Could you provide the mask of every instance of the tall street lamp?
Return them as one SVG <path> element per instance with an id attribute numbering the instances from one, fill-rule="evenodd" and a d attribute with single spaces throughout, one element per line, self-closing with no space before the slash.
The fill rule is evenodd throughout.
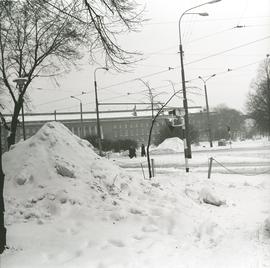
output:
<path id="1" fill-rule="evenodd" d="M 269 56 L 270 56 L 268 53 L 266 56 L 266 71 L 267 87 L 267 103 L 268 109 L 269 119 L 268 130 L 269 140 L 270 138 L 270 85 L 269 68 Z"/>
<path id="2" fill-rule="evenodd" d="M 182 13 L 180 17 L 178 27 L 179 25 L 179 42 L 180 40 L 179 49 L 180 54 L 181 70 L 182 85 L 183 93 L 183 105 L 185 113 L 184 117 L 186 129 L 184 135 L 187 141 L 187 148 L 185 148 L 185 158 L 191 158 L 191 149 L 190 145 L 189 128 L 189 127 L 188 106 L 186 93 L 185 76 L 183 58 L 183 51 L 181 33 L 181 20 L 184 15 L 192 14 L 196 14 L 202 16 L 208 16 L 208 13 L 202 12 L 204 13 L 193 13 L 189 12 L 189 11 L 202 6 L 209 4 L 213 4 L 222 0 L 214 0 L 196 6 L 188 9 Z"/>
<path id="3" fill-rule="evenodd" d="M 200 75 L 198 78 L 202 80 L 204 84 L 205 101 L 206 103 L 207 118 L 208 130 L 209 139 L 210 147 L 213 147 L 212 136 L 211 126 L 209 113 L 209 109 L 208 98 L 206 82 L 213 77 L 217 75 L 215 74 L 214 74 L 210 76 L 206 79 L 203 79 Z"/>
<path id="4" fill-rule="evenodd" d="M 28 79 L 27 77 L 20 77 L 18 78 L 13 80 L 17 85 L 19 89 L 20 94 L 21 94 L 25 83 L 29 80 Z M 24 115 L 24 99 L 22 95 L 22 119 L 23 135 L 23 139 L 26 140 L 25 126 Z"/>
<path id="5" fill-rule="evenodd" d="M 70 97 L 79 101 L 80 103 L 80 124 L 81 122 L 80 131 L 80 138 L 83 138 L 83 114 L 82 107 L 82 103 L 81 99 L 78 98 L 74 96 L 70 96 Z M 85 92 L 82 92 L 82 94 L 85 94 Z"/>
<path id="6" fill-rule="evenodd" d="M 95 96 L 96 111 L 97 121 L 97 129 L 98 143 L 99 151 L 99 155 L 102 156 L 102 152 L 101 135 L 100 123 L 99 114 L 99 107 L 97 91 L 97 87 L 96 74 L 97 70 L 104 70 L 108 71 L 109 69 L 106 67 L 99 67 L 94 70 L 94 80 Z"/>

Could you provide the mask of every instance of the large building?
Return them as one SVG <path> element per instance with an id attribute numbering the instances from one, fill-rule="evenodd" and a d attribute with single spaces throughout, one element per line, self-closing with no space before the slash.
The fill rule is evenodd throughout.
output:
<path id="1" fill-rule="evenodd" d="M 102 138 L 112 140 L 129 139 L 134 140 L 139 144 L 143 143 L 147 145 L 149 132 L 152 121 L 152 116 L 130 116 L 128 117 L 100 118 L 100 121 Z M 56 120 L 61 122 L 75 134 L 84 138 L 90 135 L 96 135 L 97 133 L 96 119 L 85 119 L 82 121 L 79 119 L 66 119 L 60 120 Z M 190 113 L 189 118 L 190 124 L 194 126 L 199 133 L 199 141 L 208 141 L 208 129 L 206 113 L 202 112 L 197 113 Z M 31 120 L 33 121 L 25 120 L 25 136 L 28 138 L 35 134 L 43 125 L 45 123 L 53 120 Z M 151 142 L 155 142 L 157 139 L 161 128 L 167 124 L 168 115 L 160 115 L 156 120 L 152 131 Z M 23 138 L 23 128 L 21 123 L 18 127 L 16 135 L 16 143 Z M 3 147 L 7 149 L 6 138 L 8 134 L 6 130 L 2 130 L 3 140 Z M 217 119 L 215 114 L 211 114 L 211 121 L 219 123 L 219 120 Z M 214 127 L 213 123 L 212 128 L 218 127 L 218 125 Z M 219 126 L 223 128 L 225 126 Z"/>
<path id="2" fill-rule="evenodd" d="M 104 118 L 100 119 L 101 130 L 101 134 L 102 138 L 106 139 L 117 140 L 129 139 L 134 140 L 138 142 L 138 144 L 142 143 L 146 144 L 148 140 L 148 136 L 152 121 L 152 118 L 149 116 L 134 116 L 131 117 Z M 96 119 L 86 119 L 82 121 L 77 119 L 70 120 L 57 120 L 64 124 L 68 128 L 75 134 L 82 137 L 86 137 L 90 135 L 96 135 L 97 133 Z M 28 138 L 35 134 L 48 120 L 42 120 L 40 121 L 25 121 L 25 134 L 26 138 Z M 166 124 L 165 117 L 160 115 L 157 119 L 154 125 L 152 133 L 152 141 L 155 142 L 159 133 L 160 128 Z M 23 128 L 21 123 L 17 128 L 16 139 L 16 143 L 23 138 Z M 3 130 L 3 134 L 4 148 L 7 149 L 6 138 L 9 133 L 5 130 Z"/>

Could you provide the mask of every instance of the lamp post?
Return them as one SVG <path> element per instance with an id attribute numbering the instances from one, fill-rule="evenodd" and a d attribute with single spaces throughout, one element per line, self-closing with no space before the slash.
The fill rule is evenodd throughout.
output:
<path id="1" fill-rule="evenodd" d="M 209 109 L 208 98 L 206 82 L 213 77 L 217 75 L 215 74 L 214 74 L 210 76 L 206 79 L 203 79 L 200 75 L 198 78 L 202 80 L 204 84 L 205 101 L 206 103 L 207 118 L 208 130 L 209 139 L 210 147 L 213 147 L 212 136 L 211 126 L 209 113 Z"/>
<path id="2" fill-rule="evenodd" d="M 74 96 L 70 96 L 70 97 L 79 101 L 80 103 L 80 122 L 81 126 L 80 127 L 80 138 L 83 138 L 83 114 L 82 107 L 82 103 L 81 99 L 78 98 Z M 85 94 L 85 92 L 82 92 L 82 94 Z"/>
<path id="3" fill-rule="evenodd" d="M 15 82 L 19 88 L 20 93 L 22 93 L 23 88 L 24 84 L 28 81 L 28 78 L 26 77 L 20 77 L 18 78 L 13 80 L 13 82 Z M 23 139 L 26 140 L 25 126 L 24 115 L 24 99 L 22 95 L 22 119 L 23 135 Z"/>
<path id="4" fill-rule="evenodd" d="M 188 9 L 181 14 L 178 25 L 179 29 L 179 50 L 180 54 L 181 70 L 182 85 L 183 95 L 183 105 L 185 114 L 184 117 L 186 129 L 184 134 L 184 138 L 186 138 L 187 144 L 187 148 L 185 148 L 185 158 L 191 158 L 191 149 L 190 145 L 189 128 L 189 127 L 188 106 L 186 93 L 185 76 L 183 58 L 183 50 L 181 34 L 181 21 L 183 16 L 185 15 L 192 14 L 196 14 L 202 16 L 208 16 L 208 13 L 202 12 L 204 13 L 194 13 L 188 12 L 194 9 L 208 4 L 212 4 L 220 1 L 222 0 L 214 0 L 196 6 Z M 190 170 L 186 170 L 187 173 Z"/>
<path id="5" fill-rule="evenodd" d="M 100 123 L 99 114 L 99 105 L 98 101 L 97 88 L 96 73 L 98 70 L 102 70 L 102 69 L 107 71 L 110 70 L 106 67 L 99 67 L 94 70 L 94 80 L 95 96 L 96 113 L 97 119 L 97 133 L 98 139 L 99 155 L 102 156 L 102 152 L 101 135 Z"/>

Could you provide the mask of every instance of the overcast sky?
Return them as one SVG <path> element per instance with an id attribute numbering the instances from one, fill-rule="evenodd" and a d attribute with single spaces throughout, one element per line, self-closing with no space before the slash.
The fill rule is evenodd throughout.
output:
<path id="1" fill-rule="evenodd" d="M 229 107 L 245 112 L 245 103 L 247 94 L 250 89 L 250 83 L 256 76 L 259 62 L 263 60 L 270 51 L 270 0 L 264 0 L 256 1 L 252 0 L 224 0 L 220 2 L 204 6 L 192 12 L 207 12 L 210 16 L 204 17 L 197 15 L 184 15 L 181 24 L 186 80 L 191 80 L 187 85 L 189 106 L 205 106 L 204 92 L 198 88 L 203 88 L 203 83 L 196 77 L 201 76 L 205 77 L 217 74 L 207 82 L 208 97 L 210 109 L 220 104 L 225 104 Z M 119 38 L 120 42 L 126 49 L 140 51 L 145 59 L 137 63 L 132 72 L 120 74 L 113 70 L 107 72 L 100 69 L 97 73 L 97 80 L 99 88 L 99 102 L 147 102 L 144 85 L 136 79 L 141 77 L 155 89 L 155 93 L 161 93 L 157 100 L 163 101 L 167 99 L 173 91 L 168 79 L 173 82 L 178 91 L 181 87 L 179 47 L 178 21 L 182 13 L 187 9 L 205 2 L 196 0 L 170 0 L 166 1 L 156 0 L 139 0 L 140 3 L 146 6 L 145 18 L 150 19 L 141 27 L 141 32 L 129 34 Z M 94 95 L 93 72 L 96 67 L 102 65 L 102 61 L 96 65 L 90 65 L 85 58 L 79 65 L 80 70 L 71 72 L 57 79 L 57 83 L 51 78 L 39 78 L 31 87 L 32 105 L 33 112 L 72 111 L 79 111 L 79 102 L 71 98 L 70 95 L 75 95 L 83 101 L 83 110 L 94 110 Z M 132 106 L 122 106 L 102 107 L 102 109 L 115 109 L 132 108 Z M 182 106 L 182 99 L 175 99 L 172 104 Z M 80 96 L 82 91 L 88 93 Z M 240 28 L 234 28 L 237 26 L 245 26 Z M 173 70 L 167 71 L 170 66 Z"/>

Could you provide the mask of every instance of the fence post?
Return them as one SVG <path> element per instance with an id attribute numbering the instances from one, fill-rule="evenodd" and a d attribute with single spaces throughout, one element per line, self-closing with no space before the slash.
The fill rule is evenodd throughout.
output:
<path id="1" fill-rule="evenodd" d="M 145 176 L 143 167 L 142 163 L 140 163 L 143 175 L 143 176 L 145 180 Z"/>
<path id="2" fill-rule="evenodd" d="M 154 163 L 154 159 L 151 159 L 152 171 L 152 175 L 154 178 L 155 174 L 155 170 Z"/>
<path id="3" fill-rule="evenodd" d="M 208 179 L 210 179 L 211 175 L 212 166 L 213 158 L 214 157 L 210 157 L 209 159 L 208 172 Z"/>

